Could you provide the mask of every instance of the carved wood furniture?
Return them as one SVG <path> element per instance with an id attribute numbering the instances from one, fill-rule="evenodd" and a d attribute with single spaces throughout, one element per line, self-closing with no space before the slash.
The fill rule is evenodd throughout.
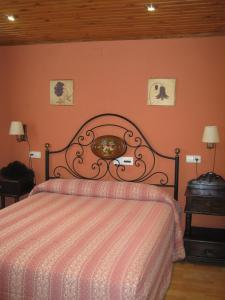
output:
<path id="1" fill-rule="evenodd" d="M 192 214 L 198 214 L 214 216 L 225 216 L 225 190 L 221 189 L 199 189 L 188 187 L 185 194 L 186 198 L 186 205 L 185 209 L 186 217 L 186 225 L 184 239 L 187 260 L 193 262 L 201 262 L 225 264 L 225 228 L 208 228 L 198 227 L 192 226 Z"/>
<path id="2" fill-rule="evenodd" d="M 28 175 L 23 177 L 19 179 L 13 180 L 8 179 L 0 175 L 0 190 L 1 204 L 1 208 L 5 208 L 5 197 L 14 197 L 16 202 L 19 201 L 19 198 L 24 195 L 30 192 L 34 186 L 34 180 L 33 176 Z"/>

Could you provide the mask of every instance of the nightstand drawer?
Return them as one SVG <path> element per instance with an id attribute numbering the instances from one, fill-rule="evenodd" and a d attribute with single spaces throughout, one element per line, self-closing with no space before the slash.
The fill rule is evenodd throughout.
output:
<path id="1" fill-rule="evenodd" d="M 0 209 L 5 207 L 5 198 L 7 197 L 11 197 L 15 198 L 15 201 L 18 201 L 21 196 L 27 194 L 31 191 L 34 186 L 34 175 L 33 171 L 28 174 L 20 178 L 16 179 L 9 179 L 1 175 L 1 171 L 0 174 Z"/>
<path id="2" fill-rule="evenodd" d="M 25 193 L 26 192 L 28 192 L 34 187 L 33 178 L 23 178 L 19 180 L 1 180 L 0 183 L 0 194 L 4 194 L 5 196 L 9 195 L 11 196 L 16 195 L 14 196 L 19 196 Z"/>
<path id="3" fill-rule="evenodd" d="M 220 260 L 224 261 L 225 263 L 225 244 L 221 243 L 202 241 L 189 240 L 185 239 L 184 243 L 185 245 L 187 260 L 189 256 L 193 259 L 195 256 L 196 260 L 202 261 L 206 260 L 210 262 L 210 260 L 213 262 Z"/>
<path id="4" fill-rule="evenodd" d="M 16 182 L 10 181 L 6 181 L 8 182 L 1 182 L 0 185 L 0 193 L 9 194 L 18 194 L 20 190 L 20 185 Z"/>
<path id="5" fill-rule="evenodd" d="M 224 199 L 220 198 L 194 197 L 190 198 L 192 199 L 188 199 L 186 209 L 186 211 L 191 212 L 200 213 L 219 214 L 225 214 L 225 210 Z"/>

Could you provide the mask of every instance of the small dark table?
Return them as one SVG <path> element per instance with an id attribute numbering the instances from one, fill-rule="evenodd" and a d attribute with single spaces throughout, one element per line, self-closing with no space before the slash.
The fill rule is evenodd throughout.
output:
<path id="1" fill-rule="evenodd" d="M 185 209 L 186 217 L 186 224 L 184 238 L 184 242 L 186 253 L 186 257 L 188 261 L 195 262 L 201 262 L 221 264 L 224 265 L 225 263 L 225 228 L 213 228 L 193 227 L 191 223 L 192 223 L 192 214 L 199 214 L 217 216 L 225 216 L 225 190 L 219 189 L 199 189 L 187 187 L 185 195 L 186 197 L 186 205 Z"/>
<path id="2" fill-rule="evenodd" d="M 11 180 L 6 178 L 1 175 L 0 176 L 0 193 L 1 205 L 0 209 L 5 207 L 5 197 L 11 197 L 15 198 L 16 203 L 17 202 L 21 196 L 26 194 L 30 192 L 34 186 L 34 178 L 31 174 L 28 175 L 15 180 Z"/>

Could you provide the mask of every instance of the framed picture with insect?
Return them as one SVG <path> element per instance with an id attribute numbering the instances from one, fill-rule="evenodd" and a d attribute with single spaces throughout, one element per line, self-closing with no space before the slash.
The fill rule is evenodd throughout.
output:
<path id="1" fill-rule="evenodd" d="M 150 105 L 170 106 L 174 106 L 175 104 L 175 93 L 176 79 L 149 79 L 148 82 L 148 97 L 147 104 Z"/>

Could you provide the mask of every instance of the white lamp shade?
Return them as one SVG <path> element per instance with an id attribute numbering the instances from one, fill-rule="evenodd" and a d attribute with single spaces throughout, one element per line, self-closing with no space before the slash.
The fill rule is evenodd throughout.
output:
<path id="1" fill-rule="evenodd" d="M 24 135 L 24 130 L 22 122 L 18 121 L 12 121 L 10 125 L 9 134 L 12 135 Z"/>
<path id="2" fill-rule="evenodd" d="M 202 142 L 207 143 L 219 143 L 220 141 L 219 135 L 218 128 L 217 126 L 205 126 L 202 138 Z"/>

